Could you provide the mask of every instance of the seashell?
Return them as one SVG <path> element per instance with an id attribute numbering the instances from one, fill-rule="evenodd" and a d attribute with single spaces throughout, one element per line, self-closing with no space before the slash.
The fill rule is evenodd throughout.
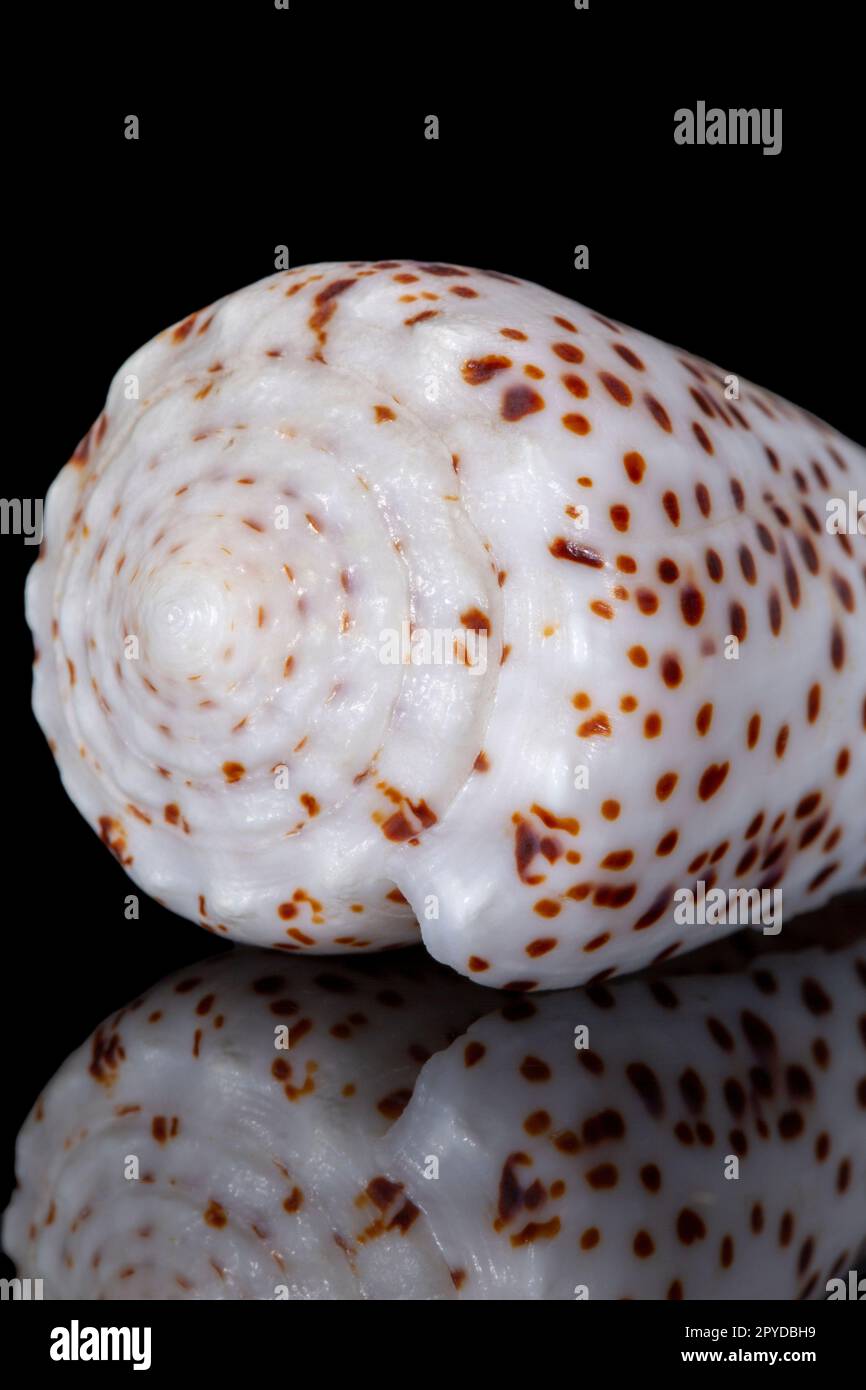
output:
<path id="1" fill-rule="evenodd" d="M 751 932 L 743 952 L 697 953 L 672 971 L 528 1000 L 479 992 L 416 954 L 370 961 L 285 961 L 243 948 L 172 975 L 101 1026 L 60 1068 L 23 1126 L 17 1149 L 18 1188 L 5 1218 L 4 1243 L 23 1277 L 41 1277 L 50 1299 L 784 1299 L 825 1297 L 828 1279 L 847 1278 L 866 1235 L 866 1034 L 863 1027 L 866 956 L 862 902 L 850 910 L 852 932 L 834 936 L 825 913 L 820 948 L 773 950 Z M 289 1049 L 275 1048 L 280 1026 L 290 1030 Z"/>
<path id="2" fill-rule="evenodd" d="M 28 580 L 27 611 L 38 649 L 33 701 L 71 798 L 137 883 L 176 912 L 234 939 L 294 952 L 366 952 L 422 938 L 433 956 L 490 987 L 557 988 L 638 968 L 733 929 L 725 922 L 685 931 L 673 917 L 678 888 L 783 888 L 786 916 L 815 907 L 866 877 L 862 808 L 866 779 L 866 546 L 858 498 L 866 486 L 865 451 L 778 397 L 537 286 L 502 275 L 433 263 L 318 264 L 271 277 L 190 316 L 135 353 L 113 380 L 105 411 L 50 489 L 45 547 Z"/>
<path id="3" fill-rule="evenodd" d="M 486 1015 L 421 1070 L 410 1104 L 386 1137 L 382 1167 L 417 1202 L 449 1267 L 467 1274 L 462 1296 L 477 1299 L 794 1299 L 827 1297 L 827 1280 L 849 1274 L 866 1249 L 866 1022 L 863 1015 L 866 963 L 862 930 L 859 941 L 834 955 L 813 949 L 758 958 L 751 974 L 649 976 L 519 1001 Z M 438 1162 L 439 1181 L 423 1181 L 432 1157 Z"/>
<path id="4" fill-rule="evenodd" d="M 417 953 L 372 972 L 367 961 L 284 961 L 262 951 L 237 949 L 176 972 L 108 1020 L 66 1062 L 38 1100 L 18 1139 L 18 1188 L 5 1218 L 2 1242 L 21 1270 L 33 1268 L 47 1299 L 208 1299 L 275 1298 L 284 1285 L 292 1298 L 343 1299 L 391 1297 L 406 1282 L 425 1285 L 431 1297 L 450 1295 L 453 1287 L 425 1225 L 393 1213 L 375 1240 L 362 1238 L 389 1186 L 378 1184 L 376 1145 L 409 1098 L 421 1062 L 460 1033 L 490 998 Z M 361 1209 L 357 1202 L 370 1184 L 373 1196 Z"/>

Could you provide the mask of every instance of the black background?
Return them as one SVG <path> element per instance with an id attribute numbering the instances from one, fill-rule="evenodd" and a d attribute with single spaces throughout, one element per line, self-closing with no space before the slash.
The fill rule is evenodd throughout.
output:
<path id="1" fill-rule="evenodd" d="M 4 415 L 19 428 L 7 443 L 4 496 L 40 497 L 100 411 L 111 375 L 139 344 L 195 309 L 274 270 L 274 247 L 288 244 L 292 266 L 316 260 L 406 258 L 478 265 L 533 279 L 788 396 L 862 442 L 862 189 L 859 94 L 839 65 L 849 45 L 841 6 L 810 7 L 807 32 L 790 9 L 765 8 L 770 32 L 758 41 L 755 7 L 722 7 L 702 22 L 698 6 L 616 5 L 593 0 L 587 13 L 562 0 L 523 6 L 332 5 L 292 0 L 288 13 L 260 0 L 242 7 L 113 8 L 66 35 L 45 15 L 57 76 L 29 51 L 17 58 L 28 74 L 12 124 L 4 179 L 12 198 L 6 327 L 14 387 Z M 221 946 L 141 894 L 139 922 L 123 918 L 129 881 L 66 798 L 29 706 L 31 646 L 23 616 L 22 583 L 36 549 L 1 536 L 5 724 L 3 1030 L 5 1132 L 0 1141 L 0 1208 L 12 1181 L 12 1140 L 43 1083 L 98 1022 L 163 974 Z M 748 147 L 679 147 L 673 142 L 674 111 L 702 99 L 709 105 L 783 107 L 783 149 L 775 158 Z M 573 269 L 575 245 L 589 246 L 590 270 Z M 128 113 L 141 119 L 138 142 L 123 138 Z M 428 114 L 440 119 L 439 141 L 423 138 Z"/>

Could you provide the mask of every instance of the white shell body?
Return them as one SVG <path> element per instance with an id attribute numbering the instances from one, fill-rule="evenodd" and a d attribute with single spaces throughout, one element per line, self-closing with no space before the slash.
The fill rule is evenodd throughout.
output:
<path id="1" fill-rule="evenodd" d="M 860 941 L 843 948 L 772 953 L 730 973 L 642 978 L 530 1000 L 484 994 L 410 956 L 371 969 L 352 962 L 280 961 L 243 949 L 174 974 L 103 1025 L 49 1083 L 22 1130 L 17 1147 L 18 1189 L 5 1219 L 2 1238 L 22 1277 L 40 1277 L 50 1299 L 600 1299 L 785 1299 L 825 1296 L 828 1278 L 847 1277 L 866 1234 L 866 954 Z M 290 1028 L 289 1049 L 276 1049 L 275 1027 Z M 480 1004 L 497 1006 L 474 1023 Z"/>
<path id="2" fill-rule="evenodd" d="M 826 1281 L 856 1267 L 866 1228 L 866 957 L 861 944 L 836 958 L 817 951 L 767 958 L 752 975 L 641 978 L 538 998 L 532 1018 L 509 1021 L 507 1008 L 487 1015 L 422 1069 L 411 1103 L 387 1136 L 385 1171 L 418 1201 L 449 1267 L 468 1271 L 463 1296 L 478 1299 L 791 1299 L 826 1296 Z M 431 1155 L 438 1160 L 439 1181 L 423 1181 Z"/>
<path id="3" fill-rule="evenodd" d="M 866 539 L 857 529 L 856 499 L 866 490 L 865 452 L 804 412 L 705 363 L 527 282 L 458 267 L 387 262 L 316 265 L 274 276 L 222 300 L 145 345 L 116 374 L 104 413 L 49 492 L 44 553 L 29 577 L 27 610 L 38 648 L 33 701 L 71 798 L 140 885 L 178 913 L 240 940 L 297 952 L 366 951 L 418 938 L 436 958 L 490 986 L 559 987 L 636 968 L 730 930 L 727 924 L 682 931 L 672 916 L 673 891 L 696 884 L 783 888 L 786 916 L 821 903 L 866 875 L 863 804 L 866 787 Z M 847 530 L 830 530 L 832 499 L 846 503 Z"/>

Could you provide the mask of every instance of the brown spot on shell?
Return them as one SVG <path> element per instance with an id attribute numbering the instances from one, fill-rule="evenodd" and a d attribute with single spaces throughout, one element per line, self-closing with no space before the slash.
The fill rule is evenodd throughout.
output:
<path id="1" fill-rule="evenodd" d="M 661 429 L 668 433 L 672 432 L 673 427 L 669 416 L 663 405 L 651 394 L 647 393 L 644 396 L 644 401 L 652 416 Z"/>
<path id="2" fill-rule="evenodd" d="M 631 482 L 636 485 L 641 482 L 646 470 L 646 464 L 641 454 L 635 451 L 632 451 L 625 454 L 623 458 L 623 462 L 625 470 Z"/>
<path id="3" fill-rule="evenodd" d="M 552 350 L 561 360 L 578 365 L 584 361 L 584 353 L 580 348 L 573 344 L 560 342 L 552 345 Z"/>
<path id="4" fill-rule="evenodd" d="M 217 1229 L 223 1228 L 227 1225 L 228 1219 L 227 1213 L 221 1203 L 212 1198 L 207 1207 L 203 1213 L 203 1219 L 205 1223 Z"/>
<path id="5" fill-rule="evenodd" d="M 722 764 L 711 764 L 703 773 L 698 785 L 698 795 L 702 801 L 706 801 L 716 794 L 724 782 L 729 772 L 729 762 Z"/>
<path id="6" fill-rule="evenodd" d="M 626 383 L 611 373 L 604 371 L 598 374 L 600 380 L 613 399 L 621 406 L 626 407 L 632 403 L 632 392 Z"/>
<path id="7" fill-rule="evenodd" d="M 549 551 L 555 558 L 567 560 L 594 568 L 600 569 L 604 567 L 604 559 L 599 553 L 590 547 L 578 543 L 570 539 L 558 537 L 549 544 Z"/>
<path id="8" fill-rule="evenodd" d="M 479 359 L 470 359 L 464 362 L 461 368 L 461 372 L 465 381 L 469 384 L 475 386 L 485 383 L 493 378 L 498 372 L 508 369 L 512 364 L 511 359 L 505 356 L 491 354 Z"/>
<path id="9" fill-rule="evenodd" d="M 506 390 L 503 396 L 501 414 L 506 421 L 515 422 L 544 409 L 544 399 L 535 390 L 525 385 L 521 384 L 510 387 Z"/>

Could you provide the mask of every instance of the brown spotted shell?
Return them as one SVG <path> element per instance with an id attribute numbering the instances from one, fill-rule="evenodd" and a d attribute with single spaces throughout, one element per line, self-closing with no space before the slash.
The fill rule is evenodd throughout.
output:
<path id="1" fill-rule="evenodd" d="M 567 985 L 632 969 L 730 930 L 727 922 L 683 929 L 673 911 L 678 889 L 783 889 L 786 918 L 865 878 L 866 548 L 858 500 L 866 486 L 865 452 L 818 420 L 725 371 L 522 280 L 456 266 L 396 262 L 318 264 L 271 277 L 190 316 L 133 355 L 114 379 L 105 411 L 55 483 L 48 498 L 45 548 L 28 584 L 28 615 L 38 646 L 34 702 L 71 797 L 138 884 L 208 930 L 291 952 L 360 952 L 417 938 L 439 959 L 485 984 L 521 989 Z"/>
<path id="2" fill-rule="evenodd" d="M 174 974 L 107 1020 L 48 1083 L 17 1140 L 18 1187 L 2 1231 L 20 1277 L 41 1277 L 50 1299 L 783 1299 L 824 1297 L 831 1278 L 847 1280 L 866 1233 L 866 957 L 862 903 L 850 910 L 850 932 L 834 939 L 829 913 L 817 921 L 822 947 L 770 949 L 757 933 L 693 955 L 672 970 L 532 999 L 480 992 L 413 953 L 376 961 L 285 961 L 259 951 L 239 950 Z"/>

